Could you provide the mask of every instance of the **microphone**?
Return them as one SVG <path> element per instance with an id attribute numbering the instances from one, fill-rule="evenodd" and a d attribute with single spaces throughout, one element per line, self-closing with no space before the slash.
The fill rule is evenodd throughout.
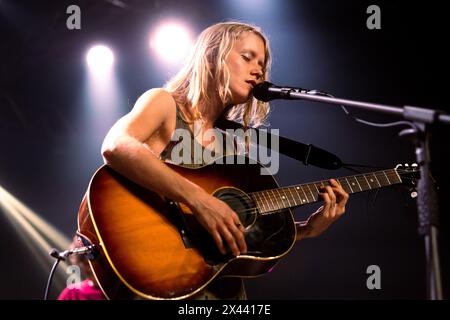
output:
<path id="1" fill-rule="evenodd" d="M 253 95 L 256 99 L 261 101 L 266 102 L 276 99 L 290 99 L 290 93 L 293 92 L 307 94 L 310 90 L 308 89 L 283 86 L 284 87 L 278 86 L 266 81 L 256 85 L 253 90 Z"/>
<path id="2" fill-rule="evenodd" d="M 74 254 L 81 255 L 91 255 L 96 247 L 93 245 L 88 245 L 90 246 L 78 247 L 67 250 L 61 252 L 54 248 L 49 252 L 49 255 L 57 259 L 65 261 L 67 257 Z"/>

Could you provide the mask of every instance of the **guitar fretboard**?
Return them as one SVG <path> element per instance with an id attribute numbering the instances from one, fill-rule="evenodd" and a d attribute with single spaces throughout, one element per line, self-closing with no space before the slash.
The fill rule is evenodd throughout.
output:
<path id="1" fill-rule="evenodd" d="M 260 213 L 261 214 L 269 213 L 280 210 L 320 201 L 319 197 L 320 187 L 329 186 L 329 180 L 324 180 L 316 182 L 286 187 L 255 192 L 249 194 L 255 202 Z M 401 183 L 403 182 L 395 169 L 389 169 L 368 173 L 344 177 L 336 179 L 347 193 L 351 194 Z"/>

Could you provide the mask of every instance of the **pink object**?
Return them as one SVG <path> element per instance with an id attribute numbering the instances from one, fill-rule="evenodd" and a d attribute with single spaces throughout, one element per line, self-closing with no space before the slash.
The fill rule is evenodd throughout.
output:
<path id="1" fill-rule="evenodd" d="M 96 286 L 92 280 L 85 280 L 80 283 L 68 286 L 61 292 L 57 299 L 58 300 L 105 300 L 105 297 L 100 289 Z"/>

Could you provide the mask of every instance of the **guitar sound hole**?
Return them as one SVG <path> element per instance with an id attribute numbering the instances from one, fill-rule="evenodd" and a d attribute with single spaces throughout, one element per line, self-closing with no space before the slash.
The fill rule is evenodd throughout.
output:
<path id="1" fill-rule="evenodd" d="M 254 202 L 248 195 L 241 191 L 237 189 L 233 188 L 224 188 L 217 191 L 214 196 L 228 204 L 238 215 L 241 222 L 245 228 L 253 224 L 256 219 L 257 211 L 256 206 Z"/>

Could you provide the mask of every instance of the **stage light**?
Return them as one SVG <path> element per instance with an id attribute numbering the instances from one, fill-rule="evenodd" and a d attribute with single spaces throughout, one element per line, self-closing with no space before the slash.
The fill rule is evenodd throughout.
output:
<path id="1" fill-rule="evenodd" d="M 106 71 L 110 70 L 114 61 L 113 53 L 108 47 L 101 45 L 96 45 L 89 50 L 87 54 L 87 62 L 90 69 L 96 73 L 102 73 Z"/>
<path id="2" fill-rule="evenodd" d="M 0 185 L 0 214 L 2 211 L 15 229 L 29 251 L 21 253 L 25 255 L 30 254 L 36 259 L 32 260 L 39 264 L 45 272 L 48 272 L 50 264 L 55 260 L 47 254 L 54 246 L 59 250 L 64 250 L 69 248 L 71 240 L 29 208 L 23 203 L 3 188 Z M 67 277 L 66 268 L 69 266 L 64 262 L 59 265 L 58 272 L 58 279 L 56 279 L 56 283 L 59 289 L 63 288 Z M 33 267 L 32 263 L 29 268 Z"/>
<path id="3" fill-rule="evenodd" d="M 89 142 L 90 147 L 95 148 L 96 153 L 99 145 L 108 131 L 115 121 L 123 115 L 123 110 L 127 110 L 127 104 L 122 97 L 121 81 L 117 72 L 113 53 L 108 47 L 98 44 L 90 49 L 86 56 L 87 61 L 86 68 L 86 76 L 84 100 L 82 104 L 82 108 L 79 125 L 83 127 L 82 132 L 86 134 L 86 138 Z M 84 145 L 85 150 L 88 147 Z"/>
<path id="4" fill-rule="evenodd" d="M 174 64 L 180 63 L 187 55 L 193 44 L 192 36 L 191 35 L 187 28 L 180 24 L 171 22 L 172 23 L 163 23 L 158 27 L 151 37 L 150 42 L 150 48 L 155 51 L 159 58 L 167 63 Z"/>

